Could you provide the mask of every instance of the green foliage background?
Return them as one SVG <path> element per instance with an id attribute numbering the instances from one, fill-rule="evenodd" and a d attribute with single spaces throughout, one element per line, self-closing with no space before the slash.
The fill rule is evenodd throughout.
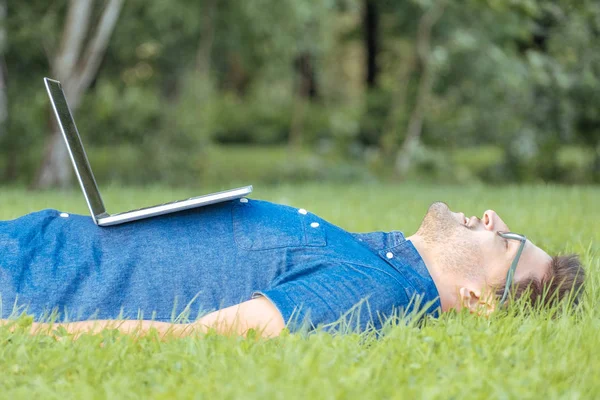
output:
<path id="1" fill-rule="evenodd" d="M 235 179 L 241 171 L 254 183 L 313 180 L 344 181 L 394 179 L 394 159 L 404 139 L 424 65 L 415 59 L 419 21 L 439 0 L 386 1 L 382 0 L 251 0 L 242 2 L 174 0 L 169 2 L 126 0 L 99 72 L 75 117 L 100 180 L 142 184 L 159 180 L 175 186 Z M 600 2 L 589 0 L 468 0 L 448 3 L 432 31 L 429 59 L 434 72 L 433 86 L 427 102 L 421 143 L 412 161 L 410 179 L 455 182 L 553 181 L 571 183 L 600 182 Z M 68 0 L 7 2 L 6 43 L 3 53 L 7 82 L 9 117 L 0 134 L 0 182 L 31 183 L 38 169 L 49 133 L 49 109 L 41 78 L 50 74 L 49 59 L 58 51 Z M 377 79 L 371 83 L 366 78 L 369 49 L 364 40 L 368 32 L 364 17 L 367 6 L 376 11 Z M 210 45 L 208 69 L 199 71 L 198 51 L 208 41 Z M 298 92 L 303 80 L 309 79 L 315 93 Z M 308 76 L 301 74 L 300 59 L 308 62 Z M 100 15 L 102 2 L 97 2 L 94 17 Z"/>

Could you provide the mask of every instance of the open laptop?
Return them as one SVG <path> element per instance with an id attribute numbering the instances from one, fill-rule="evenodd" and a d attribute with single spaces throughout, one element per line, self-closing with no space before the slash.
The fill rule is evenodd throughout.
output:
<path id="1" fill-rule="evenodd" d="M 64 139 L 79 182 L 94 221 L 99 226 L 109 226 L 151 217 L 198 207 L 239 198 L 247 195 L 253 191 L 252 186 L 248 186 L 173 202 L 112 215 L 107 213 L 104 205 L 77 129 L 68 105 L 60 82 L 48 78 L 44 78 L 45 85 L 55 114 Z"/>

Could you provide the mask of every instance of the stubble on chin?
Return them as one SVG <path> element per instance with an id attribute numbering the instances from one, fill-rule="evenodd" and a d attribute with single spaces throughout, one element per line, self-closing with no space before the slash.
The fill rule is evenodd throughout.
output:
<path id="1" fill-rule="evenodd" d="M 429 243 L 438 243 L 443 242 L 454 234 L 459 226 L 452 216 L 448 206 L 442 202 L 434 202 L 429 208 L 417 232 L 423 239 L 425 241 Z"/>
<path id="2" fill-rule="evenodd" d="M 482 262 L 482 258 L 479 250 L 476 244 L 468 239 L 460 230 L 465 228 L 459 224 L 446 204 L 441 202 L 436 202 L 430 206 L 417 233 L 425 242 L 431 246 L 432 253 L 436 261 L 446 272 L 450 272 L 463 277 L 475 278 L 481 275 L 481 271 L 480 266 Z"/>

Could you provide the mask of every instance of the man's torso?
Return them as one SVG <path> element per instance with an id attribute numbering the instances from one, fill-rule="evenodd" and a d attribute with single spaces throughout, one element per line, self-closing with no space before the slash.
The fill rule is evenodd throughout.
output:
<path id="1" fill-rule="evenodd" d="M 410 243 L 398 232 L 385 233 L 351 234 L 307 211 L 257 200 L 243 199 L 107 228 L 96 227 L 90 217 L 63 214 L 52 209 L 27 215 L 16 220 L 0 222 L 0 290 L 3 319 L 12 314 L 14 303 L 27 307 L 27 312 L 41 318 L 55 308 L 63 319 L 75 320 L 92 318 L 105 319 L 121 317 L 170 321 L 183 314 L 193 319 L 201 314 L 248 300 L 254 295 L 263 295 L 273 301 L 287 321 L 294 318 L 315 325 L 333 322 L 362 300 L 370 312 L 362 310 L 358 321 L 363 329 L 369 321 L 377 325 L 378 320 L 408 305 L 414 295 L 424 295 L 423 301 L 434 301 L 437 293 L 422 261 Z"/>

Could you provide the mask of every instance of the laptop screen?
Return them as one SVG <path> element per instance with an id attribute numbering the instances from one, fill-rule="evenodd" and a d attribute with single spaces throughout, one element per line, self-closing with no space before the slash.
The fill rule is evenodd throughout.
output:
<path id="1" fill-rule="evenodd" d="M 76 174 L 85 196 L 90 210 L 94 217 L 105 213 L 105 208 L 89 163 L 74 121 L 69 108 L 62 88 L 60 82 L 45 78 L 44 81 L 53 106 L 54 111 L 67 146 Z"/>

